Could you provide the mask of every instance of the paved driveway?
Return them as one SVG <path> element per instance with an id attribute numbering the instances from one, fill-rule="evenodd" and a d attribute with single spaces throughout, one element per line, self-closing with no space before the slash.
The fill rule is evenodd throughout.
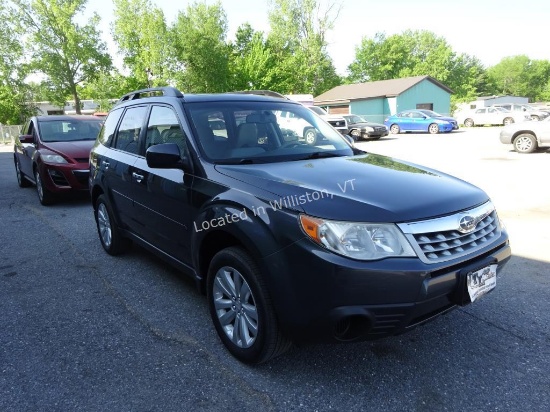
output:
<path id="1" fill-rule="evenodd" d="M 474 182 L 490 193 L 509 229 L 515 255 L 497 280 L 497 289 L 474 304 L 455 311 L 404 335 L 379 341 L 345 345 L 320 345 L 297 348 L 268 364 L 250 368 L 231 358 L 219 341 L 209 319 L 205 298 L 196 292 L 192 282 L 136 246 L 128 255 L 116 258 L 105 255 L 98 240 L 88 199 L 70 199 L 47 208 L 39 205 L 34 188 L 18 189 L 10 153 L 0 152 L 0 410 L 5 411 L 449 411 L 546 411 L 550 402 L 550 329 L 549 190 L 544 178 L 549 176 L 550 153 L 518 155 L 498 142 L 498 130 L 484 127 L 445 135 L 401 135 L 358 144 L 361 148 L 433 166 Z"/>

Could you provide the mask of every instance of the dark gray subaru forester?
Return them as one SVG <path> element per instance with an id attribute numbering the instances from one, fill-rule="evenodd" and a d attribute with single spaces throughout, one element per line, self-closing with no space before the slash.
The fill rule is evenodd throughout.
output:
<path id="1" fill-rule="evenodd" d="M 352 342 L 402 333 L 460 305 L 467 305 L 494 288 L 498 272 L 511 255 L 508 237 L 487 194 L 472 185 L 442 173 L 407 162 L 364 152 L 351 146 L 335 129 L 301 104 L 283 99 L 249 94 L 184 95 L 174 88 L 154 88 L 129 93 L 110 111 L 91 154 L 90 190 L 101 244 L 109 254 L 120 254 L 134 241 L 194 278 L 200 290 L 206 293 L 213 323 L 226 348 L 241 361 L 260 364 L 286 351 L 292 342 Z M 314 145 L 305 143 L 304 136 L 313 130 L 318 135 Z"/>

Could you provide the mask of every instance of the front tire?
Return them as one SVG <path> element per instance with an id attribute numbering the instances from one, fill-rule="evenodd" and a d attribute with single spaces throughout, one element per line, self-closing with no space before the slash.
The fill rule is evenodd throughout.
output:
<path id="1" fill-rule="evenodd" d="M 509 117 L 508 117 L 503 120 L 503 124 L 504 126 L 509 125 L 514 123 L 514 119 Z"/>
<path id="2" fill-rule="evenodd" d="M 473 127 L 474 125 L 474 120 L 469 118 L 464 120 L 464 126 L 467 127 Z"/>
<path id="3" fill-rule="evenodd" d="M 48 190 L 44 185 L 42 178 L 38 169 L 35 169 L 35 179 L 37 192 L 40 203 L 45 206 L 50 205 L 54 202 L 55 198 L 53 193 Z"/>
<path id="4" fill-rule="evenodd" d="M 312 146 L 316 144 L 317 142 L 317 135 L 315 129 L 311 128 L 309 128 L 304 131 L 304 138 L 307 144 Z"/>
<path id="5" fill-rule="evenodd" d="M 123 253 L 128 250 L 131 244 L 130 240 L 122 236 L 115 222 L 112 211 L 109 204 L 107 203 L 104 195 L 100 195 L 96 201 L 94 212 L 98 233 L 102 246 L 107 253 L 114 256 Z"/>
<path id="6" fill-rule="evenodd" d="M 536 139 L 533 135 L 525 133 L 516 137 L 513 143 L 516 152 L 521 153 L 531 153 L 535 151 L 538 147 Z"/>
<path id="7" fill-rule="evenodd" d="M 207 296 L 211 317 L 219 337 L 230 352 L 242 362 L 254 364 L 265 362 L 287 351 L 291 343 L 281 333 L 267 289 L 257 264 L 246 251 L 238 247 L 231 247 L 222 250 L 215 255 L 210 264 L 207 277 Z"/>
<path id="8" fill-rule="evenodd" d="M 438 134 L 439 132 L 439 126 L 437 124 L 433 123 L 434 124 L 430 124 L 428 128 L 428 132 L 431 134 Z"/>

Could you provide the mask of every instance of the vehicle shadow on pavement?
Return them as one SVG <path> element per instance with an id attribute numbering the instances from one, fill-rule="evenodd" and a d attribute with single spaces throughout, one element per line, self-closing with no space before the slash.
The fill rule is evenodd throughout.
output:
<path id="1" fill-rule="evenodd" d="M 492 405 L 508 405 L 511 409 L 522 409 L 520 391 L 517 382 L 526 378 L 535 385 L 530 393 L 543 393 L 550 383 L 550 378 L 546 372 L 550 366 L 547 347 L 550 340 L 550 304 L 547 298 L 550 294 L 550 262 L 540 261 L 514 256 L 498 276 L 496 289 L 476 302 L 451 312 L 406 334 L 370 342 L 336 345 L 313 345 L 296 348 L 285 356 L 257 369 L 260 373 L 282 385 L 289 376 L 288 391 L 296 384 L 304 388 L 322 388 L 323 392 L 332 392 L 386 403 L 385 396 L 406 399 L 424 406 L 424 410 L 438 410 L 442 407 L 454 404 L 459 411 L 454 389 L 449 391 L 447 384 L 458 385 L 455 389 L 468 394 L 480 393 L 479 385 L 484 385 L 485 391 L 493 394 Z M 537 400 L 533 398 L 524 405 L 528 409 L 537 409 Z M 526 371 L 526 364 L 533 367 Z"/>

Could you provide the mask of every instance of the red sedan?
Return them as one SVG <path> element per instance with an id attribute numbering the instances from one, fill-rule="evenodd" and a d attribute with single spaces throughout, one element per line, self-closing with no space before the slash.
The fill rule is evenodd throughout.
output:
<path id="1" fill-rule="evenodd" d="M 54 115 L 52 116 L 36 116 L 29 119 L 23 127 L 22 134 L 16 140 L 14 147 L 14 160 L 18 183 L 20 187 L 25 187 L 35 183 L 40 202 L 45 206 L 55 201 L 56 195 L 72 191 L 87 191 L 89 171 L 89 154 L 103 123 L 104 119 L 96 116 L 82 116 Z"/>

